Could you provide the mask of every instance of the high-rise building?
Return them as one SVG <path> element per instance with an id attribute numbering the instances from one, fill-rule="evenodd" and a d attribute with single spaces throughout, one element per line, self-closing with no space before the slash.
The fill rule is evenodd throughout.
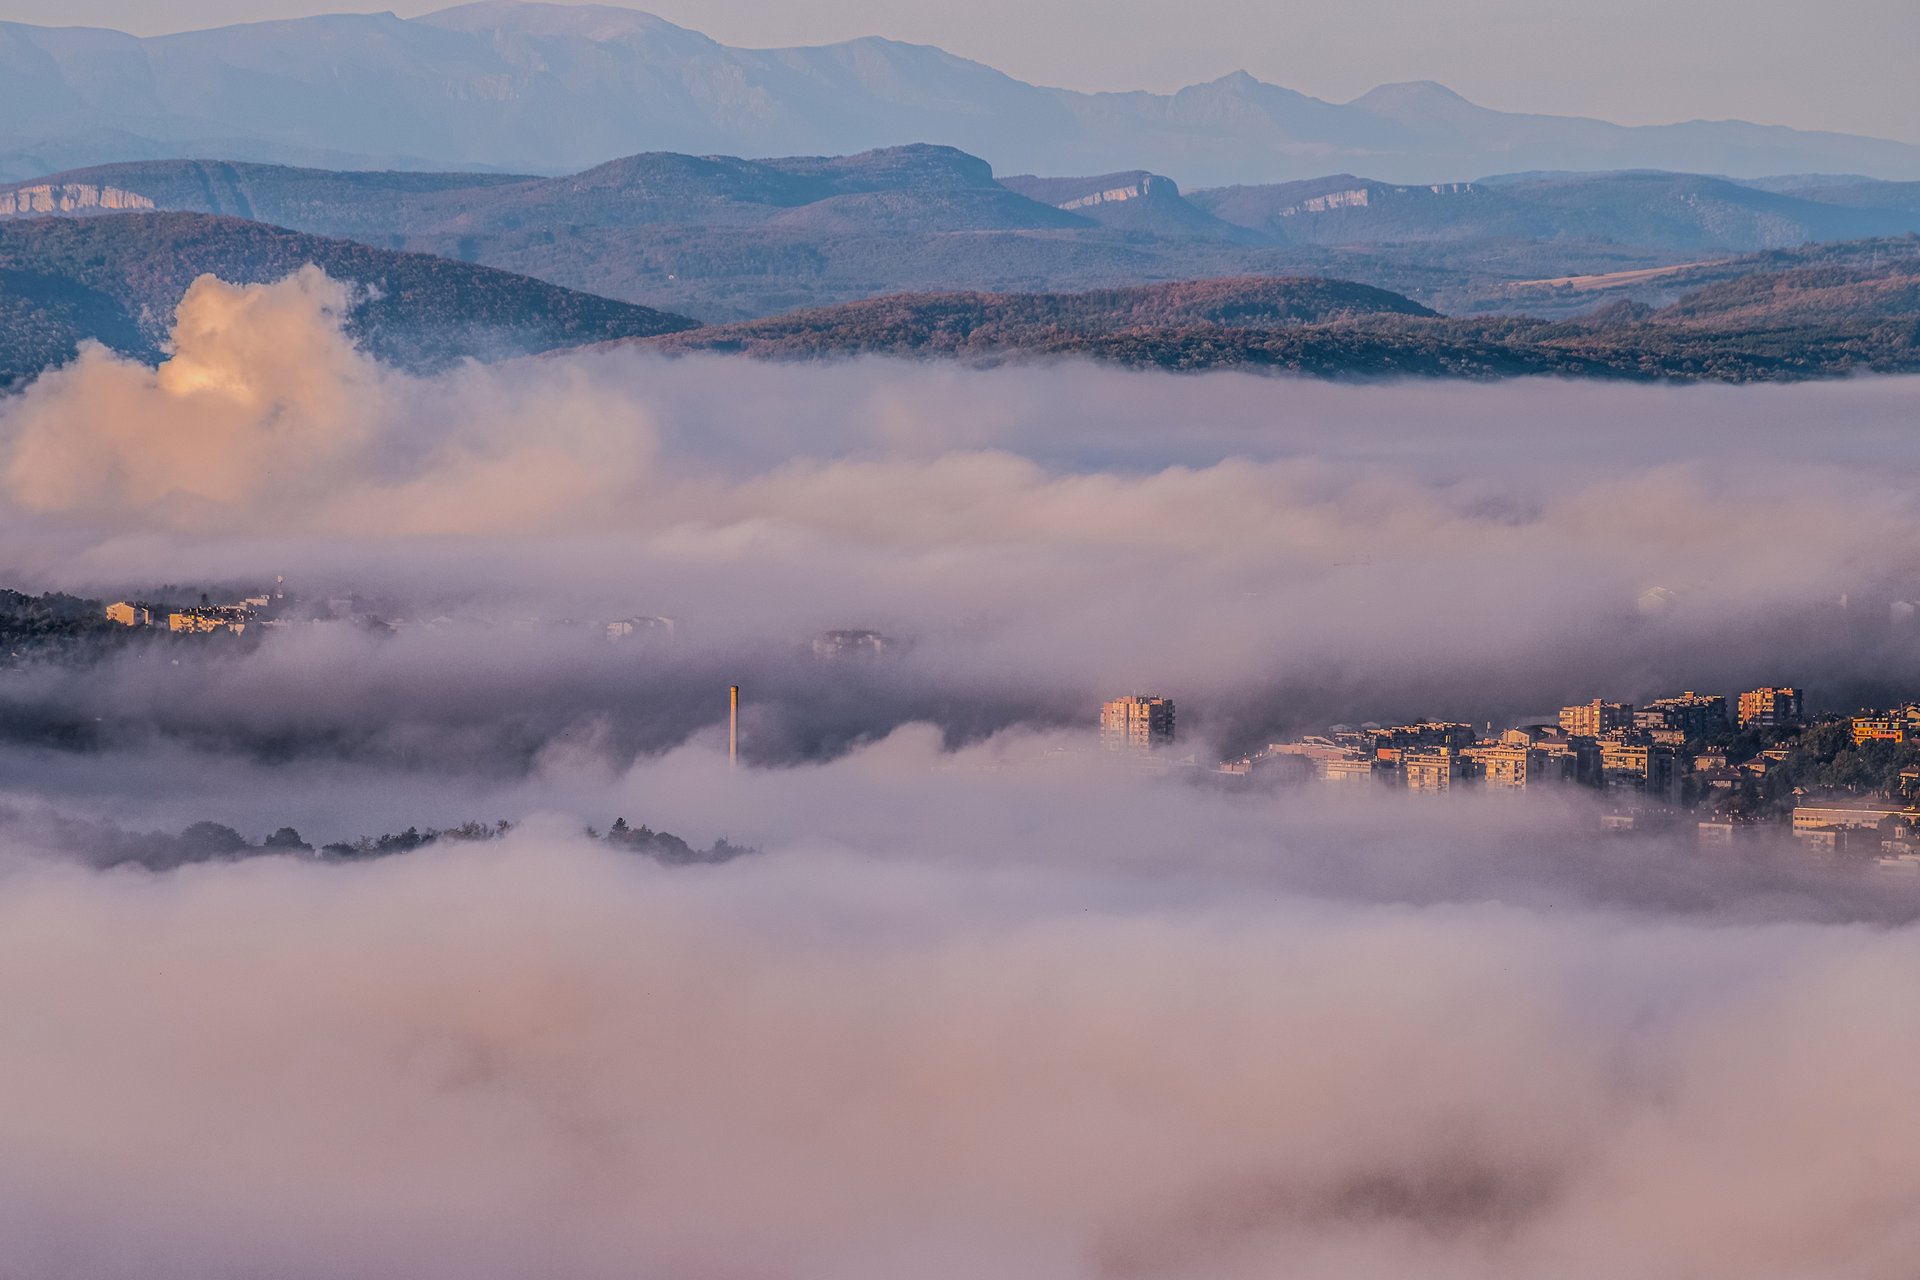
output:
<path id="1" fill-rule="evenodd" d="M 1597 738 L 1616 729 L 1632 729 L 1634 722 L 1634 709 L 1631 704 L 1611 703 L 1596 699 L 1589 703 L 1561 708 L 1559 715 L 1560 726 L 1570 736 Z"/>
<path id="2" fill-rule="evenodd" d="M 1705 738 L 1726 725 L 1726 698 L 1716 695 L 1701 695 L 1690 690 L 1680 695 L 1657 699 L 1647 705 L 1646 711 L 1656 715 L 1660 726 L 1678 731 L 1687 739 Z"/>
<path id="3" fill-rule="evenodd" d="M 1132 695 L 1103 703 L 1100 716 L 1100 734 L 1103 747 L 1111 751 L 1144 753 L 1172 745 L 1175 738 L 1175 709 L 1172 701 L 1163 697 Z"/>
<path id="4" fill-rule="evenodd" d="M 1753 690 L 1741 694 L 1738 701 L 1738 719 L 1741 727 L 1778 728 L 1798 723 L 1802 716 L 1802 689 L 1779 687 Z"/>

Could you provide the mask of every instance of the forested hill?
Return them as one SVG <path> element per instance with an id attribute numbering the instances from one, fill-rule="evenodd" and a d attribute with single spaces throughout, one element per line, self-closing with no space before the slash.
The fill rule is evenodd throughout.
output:
<path id="1" fill-rule="evenodd" d="M 999 349 L 1051 349 L 1099 336 L 1146 330 L 1204 330 L 1258 332 L 1377 316 L 1434 317 L 1436 313 L 1398 294 L 1351 282 L 1311 277 L 1252 277 L 1185 282 L 1069 293 L 985 293 L 903 294 L 691 332 L 673 347 L 742 350 L 758 354 L 795 355 L 878 352 L 941 354 Z"/>
<path id="2" fill-rule="evenodd" d="M 231 218 L 193 214 L 139 212 L 80 219 L 55 217 L 0 221 L 0 388 L 70 359 L 81 339 L 91 338 L 138 359 L 157 360 L 176 305 L 192 280 L 208 272 L 235 283 L 275 281 L 311 262 L 341 280 L 369 287 L 349 318 L 354 338 L 380 359 L 405 367 L 430 368 L 461 357 L 492 357 L 678 331 L 696 323 L 680 316 L 569 289 L 496 269 L 418 254 L 399 253 Z"/>
<path id="3" fill-rule="evenodd" d="M 1648 380 L 1797 380 L 1865 371 L 1920 372 L 1920 240 L 1903 239 L 1763 256 L 1714 268 L 1716 277 L 1661 310 L 1620 302 L 1577 320 L 1551 321 L 1509 316 L 1446 318 L 1383 290 L 1326 280 L 1226 280 L 1076 294 L 986 294 L 904 295 L 667 336 L 646 344 L 659 349 L 727 351 L 778 359 L 816 359 L 868 354 L 949 356 L 978 361 L 1073 357 L 1168 369 L 1246 368 L 1291 370 L 1338 378 L 1400 375 L 1487 377 L 1539 374 Z"/>

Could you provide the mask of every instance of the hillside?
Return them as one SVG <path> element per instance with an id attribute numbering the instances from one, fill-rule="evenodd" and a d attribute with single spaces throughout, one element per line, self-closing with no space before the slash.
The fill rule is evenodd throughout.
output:
<path id="1" fill-rule="evenodd" d="M 1920 315 L 1920 237 L 1891 242 L 1883 241 L 1845 247 L 1841 252 L 1782 254 L 1767 261 L 1767 268 L 1700 285 L 1657 314 L 1664 321 L 1695 326 L 1807 326 L 1907 320 Z"/>
<path id="2" fill-rule="evenodd" d="M 1051 344 L 1135 331 L 1203 329 L 1250 333 L 1385 315 L 1431 317 L 1434 313 L 1401 296 L 1344 281 L 1305 278 L 1207 280 L 1077 293 L 900 295 L 692 332 L 666 345 L 675 350 L 711 349 L 780 356 L 870 353 L 948 354 L 1016 349 L 1051 349 Z"/>
<path id="3" fill-rule="evenodd" d="M 627 156 L 563 178 L 457 173 L 336 171 L 213 160 L 136 161 L 98 166 L 0 186 L 0 216 L 53 212 L 87 214 L 131 207 L 239 216 L 321 234 L 351 236 L 474 235 L 529 227 L 793 224 L 827 222 L 873 230 L 1005 229 L 1089 226 L 1088 220 L 1030 200 L 997 183 L 987 163 L 954 148 L 916 145 L 846 156 L 767 159 L 650 153 Z"/>
<path id="4" fill-rule="evenodd" d="M 1342 245 L 1424 242 L 1593 240 L 1656 248 L 1666 252 L 1743 251 L 1920 231 L 1920 200 L 1872 200 L 1873 191 L 1899 192 L 1909 184 L 1859 183 L 1778 191 L 1697 174 L 1624 172 L 1506 176 L 1465 183 L 1394 185 L 1348 175 L 1270 186 L 1239 186 L 1189 193 L 1188 202 L 1224 221 L 1294 244 Z"/>
<path id="5" fill-rule="evenodd" d="M 1329 102 L 1238 72 L 1172 92 L 1088 93 L 1042 87 L 933 47 L 875 38 L 779 49 L 737 48 L 634 9 L 488 1 L 412 18 L 386 13 L 331 14 L 140 38 L 112 31 L 0 23 L 0 175 L 23 178 L 126 158 L 208 157 L 356 169 L 405 168 L 563 173 L 639 152 L 749 155 L 842 154 L 933 139 L 985 157 L 1004 172 L 1105 173 L 1146 168 L 1191 186 L 1288 181 L 1348 168 L 1394 182 L 1460 180 L 1495 171 L 1654 168 L 1752 176 L 1824 172 L 1920 180 L 1920 146 L 1720 120 L 1640 126 L 1486 109 L 1432 82 L 1384 85 L 1349 102 Z"/>
<path id="6" fill-rule="evenodd" d="M 1287 370 L 1333 377 L 1499 377 L 1531 374 L 1668 381 L 1790 381 L 1868 371 L 1920 371 L 1920 247 L 1903 257 L 1898 242 L 1848 248 L 1852 266 L 1748 258 L 1743 271 L 1657 311 L 1621 304 L 1580 320 L 1554 321 L 1512 316 L 1447 319 L 1390 294 L 1336 281 L 1226 280 L 1070 295 L 937 295 L 888 298 L 650 339 L 646 345 L 666 351 L 725 351 L 776 359 L 842 358 L 856 355 L 945 356 L 977 361 L 1073 357 L 1141 367 L 1194 371 L 1221 368 Z"/>
<path id="7" fill-rule="evenodd" d="M 237 283 L 275 280 L 311 262 L 338 279 L 369 287 L 350 317 L 349 330 L 367 349 L 389 363 L 427 368 L 455 359 L 531 352 L 590 342 L 661 334 L 691 326 L 690 320 L 483 267 L 302 234 L 239 219 L 176 213 L 120 213 L 85 219 L 50 217 L 0 222 L 0 387 L 70 358 L 80 340 L 90 338 L 141 360 L 157 360 L 174 308 L 190 282 L 206 272 Z"/>
<path id="8" fill-rule="evenodd" d="M 1920 234 L 1804 246 L 1727 256 L 1663 268 L 1520 282 L 1507 285 L 1504 298 L 1490 299 L 1491 308 L 1524 314 L 1572 316 L 1627 305 L 1654 311 L 1668 309 L 1669 318 L 1711 315 L 1717 297 L 1770 295 L 1772 312 L 1812 320 L 1845 312 L 1857 319 L 1886 319 L 1905 315 L 1901 282 L 1915 270 L 1920 254 Z M 1825 299 L 1814 296 L 1823 288 L 1829 290 Z M 1832 290 L 1850 290 L 1844 299 Z"/>
<path id="9" fill-rule="evenodd" d="M 1119 230 L 1168 237 L 1195 237 L 1246 245 L 1269 244 L 1273 238 L 1263 231 L 1225 221 L 1187 201 L 1173 179 L 1139 170 L 1088 177 L 1068 178 L 1022 175 L 1001 179 L 1002 185 L 1028 198 Z"/>

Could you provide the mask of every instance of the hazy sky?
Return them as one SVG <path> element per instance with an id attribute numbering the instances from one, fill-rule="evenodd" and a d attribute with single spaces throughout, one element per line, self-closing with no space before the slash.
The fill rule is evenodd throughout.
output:
<path id="1" fill-rule="evenodd" d="M 1048 0 L 825 0 L 804 6 L 760 0 L 654 0 L 641 7 L 735 45 L 803 45 L 873 34 L 938 45 L 1028 80 L 1085 89 L 1169 89 L 1243 68 L 1264 79 L 1335 100 L 1346 100 L 1381 82 L 1432 78 L 1499 109 L 1594 115 L 1627 123 L 1727 117 L 1920 141 L 1920 81 L 1910 63 L 1920 44 L 1920 5 L 1910 0 L 1528 0 L 1347 0 L 1337 4 L 1277 0 Z M 0 17 L 29 22 L 115 26 L 142 34 L 372 5 L 304 0 L 0 0 Z M 446 6 L 401 0 L 392 7 L 409 16 Z"/>

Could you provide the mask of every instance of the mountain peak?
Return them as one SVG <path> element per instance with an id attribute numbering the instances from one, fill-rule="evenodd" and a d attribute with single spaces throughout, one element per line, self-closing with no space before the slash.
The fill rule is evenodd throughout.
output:
<path id="1" fill-rule="evenodd" d="M 1379 85 L 1347 104 L 1351 107 L 1383 115 L 1412 114 L 1457 114 L 1463 112 L 1483 112 L 1487 110 L 1444 85 L 1432 80 L 1418 80 Z"/>

